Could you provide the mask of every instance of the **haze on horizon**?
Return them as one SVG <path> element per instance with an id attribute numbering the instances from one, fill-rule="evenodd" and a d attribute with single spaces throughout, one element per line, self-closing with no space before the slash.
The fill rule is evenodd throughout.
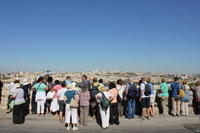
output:
<path id="1" fill-rule="evenodd" d="M 169 0 L 165 1 L 155 0 L 150 1 L 146 0 L 135 1 L 129 0 L 125 1 L 119 0 L 105 0 L 97 1 L 91 0 L 78 1 L 33 0 L 11 0 L 9 1 L 0 1 L 0 47 L 1 45 L 0 57 L 1 61 L 0 66 L 0 73 L 4 71 L 8 72 L 27 71 L 35 72 L 44 70 L 61 71 L 79 71 L 96 70 L 94 69 L 109 71 L 114 70 L 144 72 L 183 73 L 200 73 L 200 64 L 199 60 L 200 56 L 200 16 L 200 0 Z"/>

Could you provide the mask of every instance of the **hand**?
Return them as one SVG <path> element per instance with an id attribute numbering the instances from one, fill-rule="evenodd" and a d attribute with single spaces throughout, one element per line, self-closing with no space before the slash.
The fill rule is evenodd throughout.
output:
<path id="1" fill-rule="evenodd" d="M 124 97 L 124 100 L 127 100 L 127 97 Z"/>

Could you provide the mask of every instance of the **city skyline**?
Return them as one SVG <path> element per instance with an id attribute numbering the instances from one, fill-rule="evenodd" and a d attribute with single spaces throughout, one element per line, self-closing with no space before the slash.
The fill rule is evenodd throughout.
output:
<path id="1" fill-rule="evenodd" d="M 149 0 L 135 1 L 128 0 L 126 1 L 116 0 L 104 1 L 106 0 L 98 1 L 87 0 L 83 1 L 56 1 L 52 0 L 36 1 L 13 0 L 9 1 L 0 1 L 0 15 L 1 19 L 0 24 L 0 44 L 1 48 L 0 57 L 1 61 L 0 66 L 0 71 L 12 72 L 23 71 L 28 71 L 33 72 L 45 70 L 60 71 L 80 71 L 95 70 L 95 69 L 108 71 L 115 70 L 125 71 L 148 72 L 177 73 L 200 73 L 200 64 L 199 60 L 200 56 L 200 25 L 199 8 L 200 2 L 196 0 L 189 1 L 185 0 L 180 1 L 176 0 L 162 1 L 157 0 L 147 1 Z"/>

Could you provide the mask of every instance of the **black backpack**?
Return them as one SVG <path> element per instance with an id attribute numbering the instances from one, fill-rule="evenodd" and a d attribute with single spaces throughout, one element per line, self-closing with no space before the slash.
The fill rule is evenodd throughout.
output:
<path id="1" fill-rule="evenodd" d="M 150 96 L 151 92 L 151 88 L 149 84 L 145 84 L 145 93 L 144 91 L 145 96 Z"/>
<path id="2" fill-rule="evenodd" d="M 137 97 L 138 93 L 139 93 L 135 84 L 131 85 L 131 86 L 128 90 L 128 96 L 127 94 L 128 98 L 129 99 L 135 99 Z"/>

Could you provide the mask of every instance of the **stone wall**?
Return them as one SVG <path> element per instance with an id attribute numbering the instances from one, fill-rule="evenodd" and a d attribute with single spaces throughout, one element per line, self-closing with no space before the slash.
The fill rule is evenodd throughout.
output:
<path id="1" fill-rule="evenodd" d="M 0 107 L 1 109 L 6 110 L 7 108 L 8 97 L 9 93 L 8 84 L 4 84 L 4 87 L 2 89 L 2 94 Z"/>

